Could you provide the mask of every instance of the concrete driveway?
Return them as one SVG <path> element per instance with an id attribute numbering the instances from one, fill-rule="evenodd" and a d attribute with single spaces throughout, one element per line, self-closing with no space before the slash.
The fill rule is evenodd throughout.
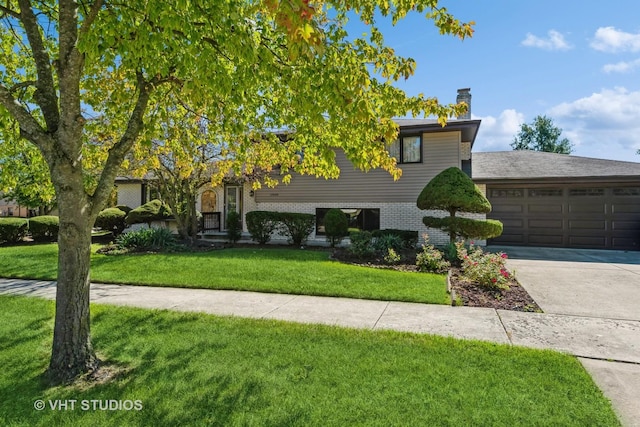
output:
<path id="1" fill-rule="evenodd" d="M 490 251 L 503 251 L 509 255 L 508 267 L 515 272 L 518 280 L 545 312 L 564 317 L 579 316 L 583 318 L 606 319 L 612 336 L 621 332 L 613 329 L 633 329 L 637 331 L 640 326 L 640 252 L 497 246 L 489 246 Z M 640 364 L 585 358 L 578 358 L 607 397 L 611 400 L 624 425 L 640 427 L 640 368 Z M 629 340 L 638 341 L 637 334 L 629 334 Z M 640 348 L 640 343 L 632 342 L 631 348 Z"/>

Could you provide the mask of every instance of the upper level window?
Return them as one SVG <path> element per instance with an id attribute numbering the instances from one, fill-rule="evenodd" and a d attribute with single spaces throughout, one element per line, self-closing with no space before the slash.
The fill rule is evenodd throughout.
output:
<path id="1" fill-rule="evenodd" d="M 422 143 L 421 136 L 403 136 L 398 140 L 394 141 L 389 147 L 389 152 L 391 157 L 395 157 L 398 163 L 420 163 L 422 160 Z"/>

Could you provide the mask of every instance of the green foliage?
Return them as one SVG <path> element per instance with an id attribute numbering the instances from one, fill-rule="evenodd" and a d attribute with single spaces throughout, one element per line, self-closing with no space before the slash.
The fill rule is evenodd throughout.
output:
<path id="1" fill-rule="evenodd" d="M 119 236 L 116 240 L 116 244 L 118 248 L 136 251 L 174 251 L 180 248 L 174 235 L 169 229 L 161 227 L 159 228 L 146 228 L 125 233 Z"/>
<path id="2" fill-rule="evenodd" d="M 514 150 L 529 150 L 555 153 L 566 154 L 570 154 L 573 150 L 573 144 L 566 138 L 559 139 L 563 130 L 555 126 L 552 119 L 544 115 L 537 115 L 531 124 L 523 123 L 520 130 L 511 145 Z"/>
<path id="3" fill-rule="evenodd" d="M 127 215 L 127 213 L 117 207 L 108 208 L 100 212 L 96 219 L 95 226 L 104 230 L 113 232 L 114 237 L 120 235 L 127 226 L 125 219 Z"/>
<path id="4" fill-rule="evenodd" d="M 151 222 L 156 221 L 163 220 L 171 217 L 171 211 L 168 206 L 158 199 L 154 199 L 130 211 L 126 216 L 126 223 L 130 225 L 140 223 L 146 223 L 150 226 Z"/>
<path id="5" fill-rule="evenodd" d="M 368 231 L 359 231 L 350 233 L 350 239 L 351 243 L 348 249 L 350 253 L 360 258 L 367 258 L 373 255 L 375 252 L 372 246 L 372 239 L 373 241 L 372 233 Z"/>
<path id="6" fill-rule="evenodd" d="M 323 220 L 324 224 L 326 237 L 329 242 L 331 247 L 335 247 L 335 245 L 340 243 L 348 234 L 348 219 L 344 212 L 341 209 L 333 208 L 326 212 Z"/>
<path id="7" fill-rule="evenodd" d="M 424 188 L 418 197 L 417 202 L 417 208 L 424 210 L 444 210 L 450 213 L 460 212 L 479 213 L 487 213 L 491 211 L 491 205 L 477 185 L 474 184 L 470 177 L 457 167 L 451 167 L 441 172 L 432 179 Z"/>
<path id="8" fill-rule="evenodd" d="M 512 277 L 511 273 L 507 270 L 505 265 L 507 257 L 505 253 L 486 253 L 479 247 L 472 245 L 467 249 L 461 241 L 456 243 L 458 256 L 462 265 L 462 277 L 467 280 L 485 287 L 490 288 L 509 290 L 508 284 Z"/>
<path id="9" fill-rule="evenodd" d="M 34 241 L 54 241 L 58 238 L 59 222 L 58 216 L 39 216 L 37 217 L 33 217 L 29 219 L 29 232 Z"/>
<path id="10" fill-rule="evenodd" d="M 382 230 L 374 230 L 372 233 L 373 237 L 379 237 L 383 235 L 395 235 L 401 238 L 403 247 L 407 249 L 412 249 L 416 247 L 418 240 L 418 231 L 409 230 L 389 229 Z"/>
<path id="11" fill-rule="evenodd" d="M 265 244 L 269 242 L 274 231 L 277 230 L 279 221 L 277 212 L 263 211 L 250 211 L 245 216 L 248 231 L 251 235 L 252 240 L 256 241 L 261 244 Z"/>
<path id="12" fill-rule="evenodd" d="M 236 243 L 241 237 L 242 233 L 241 218 L 239 213 L 235 211 L 227 212 L 226 221 L 226 228 L 227 238 L 230 243 Z"/>
<path id="13" fill-rule="evenodd" d="M 416 264 L 420 272 L 442 273 L 446 273 L 451 266 L 445 258 L 442 252 L 434 247 L 434 246 L 428 243 L 428 237 L 425 233 L 424 238 L 424 242 L 422 246 L 422 251 L 417 254 L 416 259 Z"/>
<path id="14" fill-rule="evenodd" d="M 132 208 L 126 205 L 117 205 L 114 207 L 122 211 L 126 214 L 128 214 L 132 209 Z"/>
<path id="15" fill-rule="evenodd" d="M 383 234 L 373 238 L 372 245 L 374 251 L 380 254 L 385 254 L 391 249 L 397 252 L 403 249 L 403 241 L 401 237 L 395 234 Z"/>
<path id="16" fill-rule="evenodd" d="M 279 232 L 288 238 L 289 243 L 295 246 L 299 246 L 305 243 L 309 236 L 313 231 L 315 227 L 315 215 L 311 214 L 282 212 L 278 214 L 280 223 Z"/>
<path id="17" fill-rule="evenodd" d="M 424 217 L 423 222 L 427 227 L 434 228 L 439 228 L 452 235 L 458 236 L 467 239 L 471 238 L 478 239 L 486 239 L 496 237 L 502 234 L 503 226 L 501 222 L 496 220 L 482 220 L 459 217 L 446 217 L 442 218 L 430 217 Z"/>
<path id="18" fill-rule="evenodd" d="M 2 217 L 0 220 L 0 243 L 20 243 L 28 233 L 28 222 L 26 219 L 18 218 L 6 218 Z"/>
<path id="19" fill-rule="evenodd" d="M 423 218 L 423 223 L 428 227 L 441 229 L 449 233 L 451 243 L 455 242 L 457 235 L 466 238 L 489 238 L 499 236 L 502 232 L 502 225 L 499 221 L 491 220 L 478 220 L 456 217 L 456 213 L 460 212 L 477 213 L 487 213 L 491 211 L 490 203 L 478 186 L 474 184 L 470 177 L 458 168 L 452 166 L 438 174 L 424 187 L 417 200 L 417 207 L 423 210 L 444 210 L 449 213 L 449 217 L 443 218 L 427 216 Z"/>
<path id="20" fill-rule="evenodd" d="M 401 256 L 392 248 L 388 248 L 387 253 L 384 255 L 383 259 L 386 264 L 392 265 L 396 264 L 401 260 Z"/>

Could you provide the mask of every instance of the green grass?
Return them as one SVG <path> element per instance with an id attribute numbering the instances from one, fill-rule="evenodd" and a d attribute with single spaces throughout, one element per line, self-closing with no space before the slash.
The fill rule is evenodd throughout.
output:
<path id="1" fill-rule="evenodd" d="M 236 290 L 390 300 L 442 304 L 450 304 L 444 275 L 402 272 L 349 265 L 329 260 L 329 253 L 325 251 L 271 248 L 238 248 L 195 253 L 145 254 L 108 256 L 93 253 L 91 276 L 93 282 Z M 25 245 L 0 248 L 0 277 L 11 277 L 55 280 L 57 268 L 57 244 Z"/>
<path id="2" fill-rule="evenodd" d="M 102 358 L 126 369 L 126 373 L 111 382 L 90 388 L 73 386 L 46 388 L 40 378 L 48 363 L 54 308 L 53 302 L 33 298 L 1 296 L 0 301 L 0 425 L 7 426 L 122 426 L 226 425 L 235 426 L 333 426 L 480 425 L 503 426 L 559 425 L 566 426 L 619 426 L 610 405 L 576 359 L 559 353 L 438 337 L 385 331 L 377 332 L 259 320 L 214 317 L 206 315 L 92 305 L 93 342 Z M 117 411 L 82 410 L 82 400 L 140 400 L 143 410 Z M 50 410 L 49 401 L 77 399 L 74 411 Z M 33 407 L 37 399 L 44 400 L 48 408 L 38 412 Z"/>

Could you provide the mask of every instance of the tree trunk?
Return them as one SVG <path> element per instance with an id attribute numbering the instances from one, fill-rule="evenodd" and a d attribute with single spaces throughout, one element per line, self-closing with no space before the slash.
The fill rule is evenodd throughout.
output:
<path id="1" fill-rule="evenodd" d="M 92 346 L 90 336 L 90 273 L 91 228 L 93 221 L 90 215 L 90 206 L 86 203 L 81 176 L 70 180 L 74 185 L 57 185 L 60 224 L 58 240 L 59 247 L 55 321 L 52 352 L 48 374 L 52 383 L 57 384 L 68 383 L 81 374 L 95 370 L 99 363 Z"/>

